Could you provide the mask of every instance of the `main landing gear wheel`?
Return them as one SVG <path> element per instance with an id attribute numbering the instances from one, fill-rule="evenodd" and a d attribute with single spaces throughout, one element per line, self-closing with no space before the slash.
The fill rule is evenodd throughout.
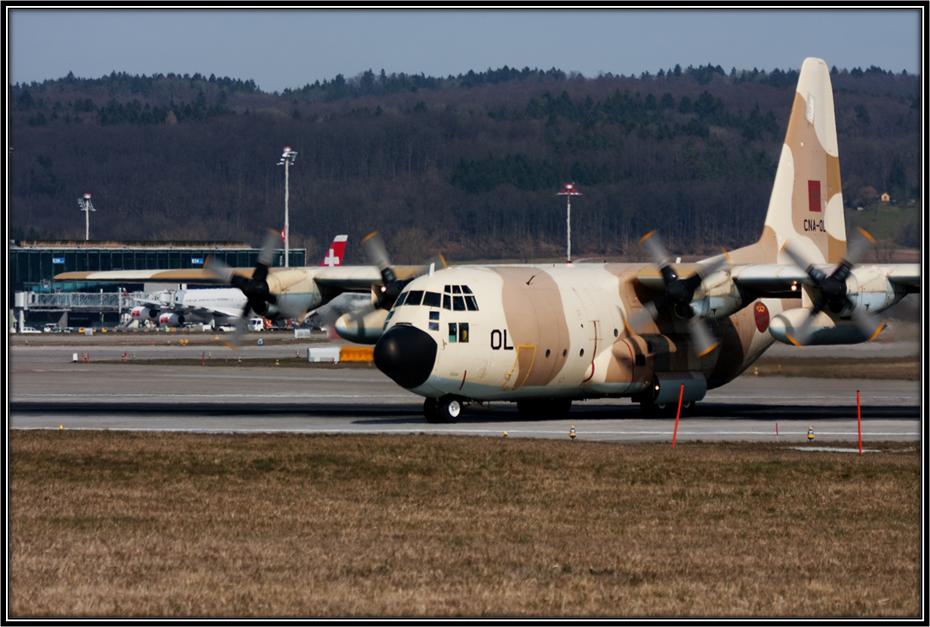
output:
<path id="1" fill-rule="evenodd" d="M 446 396 L 439 399 L 432 399 L 428 398 L 424 403 L 424 414 L 428 422 L 435 423 L 453 423 L 457 421 L 461 414 L 464 408 L 463 402 L 458 398 Z"/>

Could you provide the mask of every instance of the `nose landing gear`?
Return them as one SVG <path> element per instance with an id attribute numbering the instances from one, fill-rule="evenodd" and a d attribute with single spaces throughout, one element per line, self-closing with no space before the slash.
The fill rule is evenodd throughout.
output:
<path id="1" fill-rule="evenodd" d="M 464 408 L 464 402 L 459 398 L 452 396 L 445 396 L 438 399 L 430 398 L 425 399 L 424 404 L 424 415 L 429 423 L 453 423 L 457 421 Z"/>

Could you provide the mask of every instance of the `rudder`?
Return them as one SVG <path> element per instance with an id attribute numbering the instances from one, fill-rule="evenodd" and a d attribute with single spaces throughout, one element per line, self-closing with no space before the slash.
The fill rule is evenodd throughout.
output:
<path id="1" fill-rule="evenodd" d="M 806 58 L 802 65 L 768 207 L 762 236 L 756 244 L 743 250 L 749 253 L 751 248 L 756 262 L 792 263 L 782 249 L 789 238 L 804 257 L 814 262 L 835 263 L 842 259 L 846 250 L 846 237 L 832 87 L 827 64 L 822 59 Z"/>

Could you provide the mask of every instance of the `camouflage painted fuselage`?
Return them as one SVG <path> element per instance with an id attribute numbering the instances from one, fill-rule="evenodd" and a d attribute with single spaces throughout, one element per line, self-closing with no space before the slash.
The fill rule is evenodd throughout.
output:
<path id="1" fill-rule="evenodd" d="M 781 311 L 781 299 L 767 299 L 750 304 L 732 316 L 711 324 L 721 346 L 701 359 L 691 345 L 686 322 L 670 314 L 660 315 L 646 332 L 632 333 L 624 321 L 642 304 L 636 275 L 649 267 L 642 264 L 460 266 L 418 278 L 407 289 L 442 293 L 447 285 L 470 287 L 478 305 L 478 311 L 450 310 L 427 305 L 395 306 L 384 333 L 397 325 L 410 325 L 429 334 L 438 347 L 429 377 L 411 390 L 428 398 L 450 395 L 479 400 L 503 400 L 536 397 L 567 397 L 575 399 L 610 396 L 634 396 L 649 387 L 656 373 L 702 374 L 710 388 L 723 385 L 738 375 L 774 341 L 767 331 L 767 319 Z M 467 324 L 467 342 L 460 335 L 461 323 Z"/>

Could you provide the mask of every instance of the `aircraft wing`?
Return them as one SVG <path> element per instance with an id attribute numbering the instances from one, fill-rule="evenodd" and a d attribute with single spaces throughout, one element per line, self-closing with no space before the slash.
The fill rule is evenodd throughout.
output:
<path id="1" fill-rule="evenodd" d="M 335 290 L 341 292 L 368 292 L 372 285 L 383 283 L 379 269 L 375 266 L 336 266 L 316 269 L 313 276 L 315 281 L 322 289 Z M 411 279 L 425 272 L 427 269 L 421 266 L 391 266 L 399 280 Z"/>
<path id="2" fill-rule="evenodd" d="M 91 281 L 114 282 L 157 282 L 200 283 L 223 284 L 222 280 L 213 273 L 203 269 L 156 269 L 152 270 L 124 270 L 102 271 L 78 271 L 66 272 L 55 275 L 54 279 L 64 281 Z M 234 273 L 250 278 L 254 268 L 233 268 Z M 273 272 L 279 268 L 272 268 L 269 272 Z"/>
<path id="3" fill-rule="evenodd" d="M 731 278 L 737 286 L 764 295 L 774 295 L 792 291 L 792 285 L 813 283 L 805 271 L 793 264 L 747 264 L 733 267 L 731 271 Z M 873 271 L 885 276 L 895 287 L 907 293 L 920 292 L 920 271 L 919 264 L 858 264 L 855 271 Z M 821 270 L 828 276 L 836 269 L 836 264 L 815 264 Z"/>
<path id="4" fill-rule="evenodd" d="M 733 282 L 737 287 L 757 297 L 796 297 L 800 294 L 797 290 L 798 285 L 813 285 L 812 281 L 804 270 L 793 264 L 740 264 L 730 267 L 730 275 Z M 857 264 L 856 272 L 873 272 L 885 276 L 895 289 L 908 293 L 920 292 L 920 271 L 919 264 Z M 639 283 L 650 289 L 662 289 L 664 285 L 659 271 L 654 266 L 648 265 L 637 270 L 636 278 Z M 678 276 L 686 277 L 701 269 L 701 264 L 693 263 L 671 264 Z M 836 269 L 836 264 L 816 264 L 816 267 L 828 275 Z"/>

